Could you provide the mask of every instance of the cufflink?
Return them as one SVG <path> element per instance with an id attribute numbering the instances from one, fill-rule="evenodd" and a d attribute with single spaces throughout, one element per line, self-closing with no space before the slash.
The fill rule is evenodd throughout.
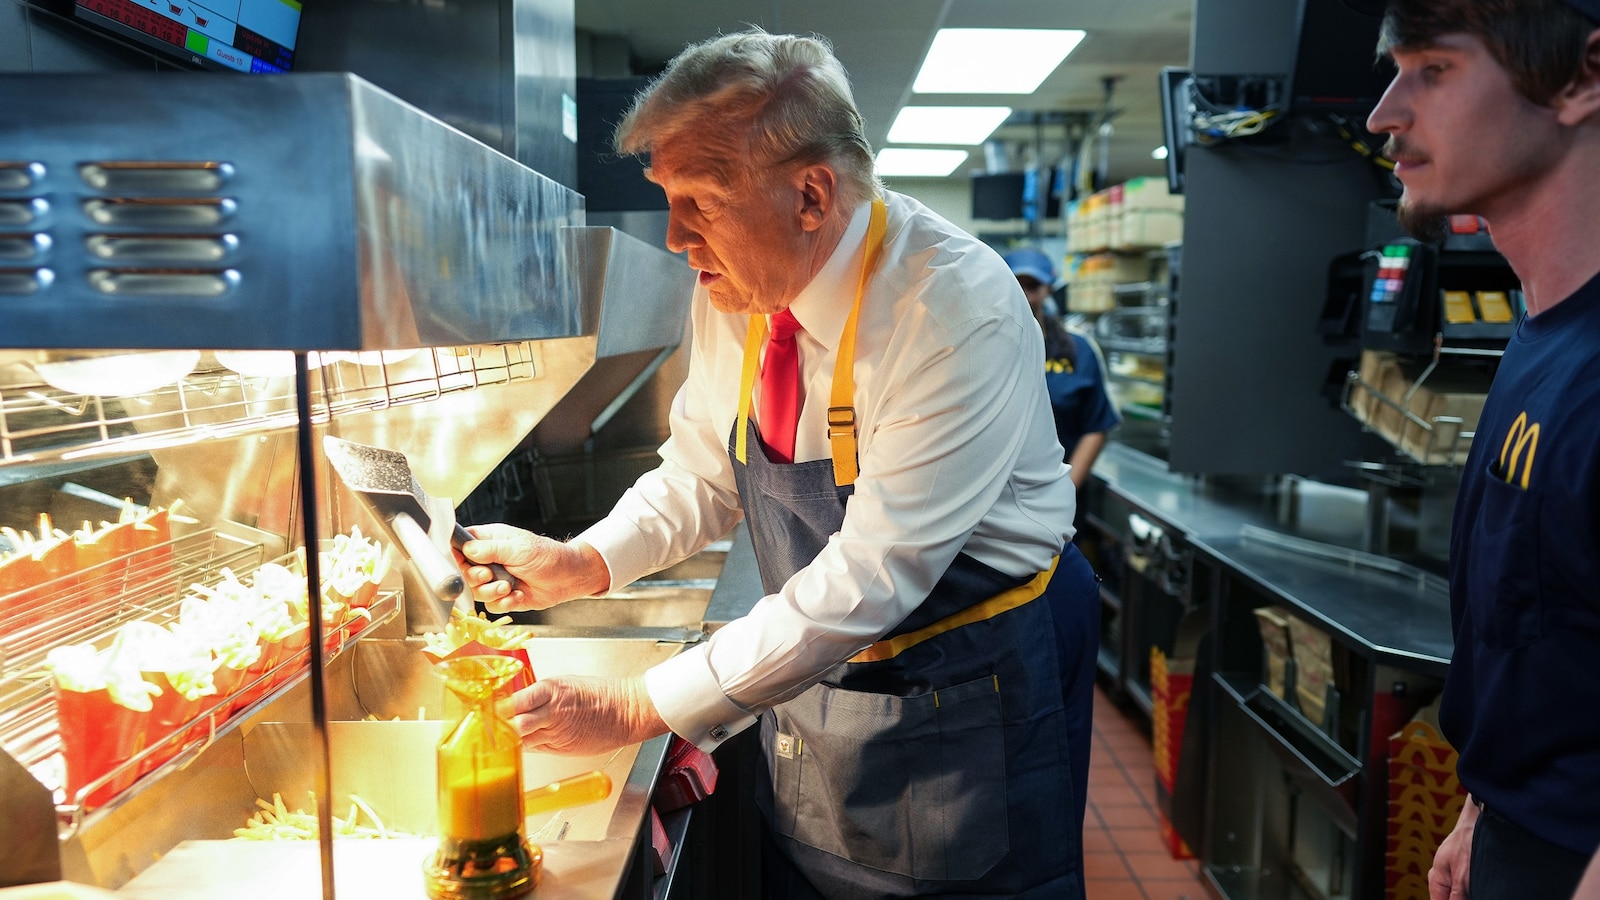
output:
<path id="1" fill-rule="evenodd" d="M 719 742 L 725 740 L 728 736 L 728 730 L 724 726 L 719 724 L 712 727 L 709 731 L 709 736 L 714 740 Z"/>

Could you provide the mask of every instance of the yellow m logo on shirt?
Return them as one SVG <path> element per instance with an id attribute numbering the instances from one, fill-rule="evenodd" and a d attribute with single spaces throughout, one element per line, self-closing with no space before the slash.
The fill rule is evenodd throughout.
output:
<path id="1" fill-rule="evenodd" d="M 1499 459 L 1500 474 L 1508 484 L 1516 482 L 1516 473 L 1520 462 L 1521 466 L 1520 488 L 1528 488 L 1537 447 L 1540 428 L 1539 423 L 1528 424 L 1527 415 L 1524 411 L 1513 422 L 1508 430 Z"/>

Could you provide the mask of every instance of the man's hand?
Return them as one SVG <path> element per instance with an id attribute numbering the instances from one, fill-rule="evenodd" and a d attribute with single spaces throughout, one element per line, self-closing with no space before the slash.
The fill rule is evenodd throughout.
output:
<path id="1" fill-rule="evenodd" d="M 604 678 L 588 676 L 552 676 L 517 692 L 507 701 L 502 701 L 513 724 L 521 734 L 525 748 L 569 755 L 595 755 L 646 740 L 668 730 L 649 698 L 642 678 Z"/>
<path id="2" fill-rule="evenodd" d="M 556 541 L 503 523 L 469 527 L 474 539 L 465 543 L 458 553 L 464 565 L 465 578 L 476 600 L 492 613 L 545 609 L 571 599 L 603 594 L 609 589 L 610 573 L 598 552 L 583 543 Z M 523 587 L 513 592 L 505 582 L 495 580 L 485 563 L 498 562 L 523 583 Z"/>
<path id="3" fill-rule="evenodd" d="M 1453 830 L 1441 843 L 1428 874 L 1430 900 L 1465 900 L 1469 897 L 1471 851 L 1479 808 L 1469 794 L 1464 804 L 1459 819 Z"/>

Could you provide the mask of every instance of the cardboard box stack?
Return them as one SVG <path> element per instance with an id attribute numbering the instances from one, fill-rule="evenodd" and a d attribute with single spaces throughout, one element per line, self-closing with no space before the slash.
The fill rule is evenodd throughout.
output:
<path id="1" fill-rule="evenodd" d="M 1110 247 L 1121 250 L 1135 250 L 1160 247 L 1182 239 L 1184 196 L 1170 194 L 1165 179 L 1138 177 L 1114 188 L 1112 227 L 1109 232 Z"/>
<path id="2" fill-rule="evenodd" d="M 1078 258 L 1076 264 L 1068 267 L 1068 309 L 1073 312 L 1090 313 L 1104 312 L 1116 307 L 1115 285 L 1147 280 L 1151 273 L 1150 262 L 1145 259 L 1108 253 L 1099 253 Z"/>
<path id="3" fill-rule="evenodd" d="M 1289 613 L 1287 617 L 1292 652 L 1296 668 L 1295 691 L 1297 704 L 1302 714 L 1314 725 L 1323 726 L 1325 722 L 1328 691 L 1334 684 L 1331 637 L 1327 632 Z"/>
<path id="4" fill-rule="evenodd" d="M 1157 785 L 1160 837 L 1174 859 L 1193 859 L 1194 853 L 1176 832 L 1170 821 L 1170 800 L 1175 788 L 1179 759 L 1193 684 L 1194 658 L 1174 658 L 1169 660 L 1159 647 L 1151 646 L 1152 744 Z"/>
<path id="5" fill-rule="evenodd" d="M 1427 874 L 1440 843 L 1453 829 L 1467 796 L 1456 775 L 1457 752 L 1443 739 L 1437 724 L 1437 705 L 1422 710 L 1389 740 L 1389 770 L 1386 863 L 1386 900 L 1428 900 Z"/>
<path id="6" fill-rule="evenodd" d="M 1352 413 L 1358 420 L 1366 424 L 1375 425 L 1377 417 L 1384 405 L 1380 398 L 1385 380 L 1391 371 L 1399 367 L 1398 356 L 1393 352 L 1374 350 L 1363 350 L 1357 374 L 1360 381 L 1350 387 L 1349 402 Z"/>
<path id="7" fill-rule="evenodd" d="M 1350 407 L 1356 417 L 1415 460 L 1432 466 L 1464 463 L 1484 404 L 1489 378 L 1480 371 L 1439 366 L 1429 373 L 1423 365 L 1402 361 L 1392 353 L 1364 350 L 1358 375 L 1363 384 L 1377 389 L 1379 396 L 1359 383 L 1351 387 Z"/>
<path id="8" fill-rule="evenodd" d="M 1289 630 L 1289 617 L 1287 611 L 1280 607 L 1271 606 L 1255 608 L 1254 612 L 1264 645 L 1263 684 L 1269 691 L 1281 699 L 1288 700 L 1287 689 L 1287 676 L 1288 662 L 1292 657 L 1292 641 Z"/>
<path id="9" fill-rule="evenodd" d="M 1328 689 L 1336 684 L 1332 658 L 1332 639 L 1327 632 L 1279 606 L 1257 607 L 1254 612 L 1263 641 L 1264 651 L 1262 683 L 1267 690 L 1298 709 L 1312 725 L 1324 726 Z M 1292 679 L 1287 673 L 1293 668 Z"/>
<path id="10" fill-rule="evenodd" d="M 1465 434 L 1475 431 L 1486 399 L 1487 383 L 1480 377 L 1453 377 L 1435 372 L 1426 382 L 1416 385 L 1407 408 L 1427 425 L 1420 424 L 1408 418 L 1402 422 L 1398 443 L 1401 449 L 1414 458 L 1428 464 L 1461 464 L 1465 462 L 1471 441 Z"/>
<path id="11" fill-rule="evenodd" d="M 1169 193 L 1165 180 L 1160 178 L 1138 177 L 1096 192 L 1073 202 L 1069 207 L 1067 219 L 1069 253 L 1093 253 L 1107 250 L 1139 251 L 1157 248 L 1182 239 L 1184 196 Z"/>

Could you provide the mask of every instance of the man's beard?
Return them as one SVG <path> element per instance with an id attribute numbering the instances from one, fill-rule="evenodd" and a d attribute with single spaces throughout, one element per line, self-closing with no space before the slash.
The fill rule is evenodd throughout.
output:
<path id="1" fill-rule="evenodd" d="M 1437 205 L 1419 205 L 1409 202 L 1402 196 L 1397 208 L 1397 219 L 1402 228 L 1417 240 L 1428 243 L 1441 243 L 1448 233 L 1448 216 L 1445 210 Z M 1383 155 L 1393 161 L 1412 154 L 1405 141 L 1391 134 L 1381 151 Z"/>
<path id="2" fill-rule="evenodd" d="M 1397 207 L 1397 219 L 1402 228 L 1416 240 L 1426 243 L 1441 243 L 1449 232 L 1449 217 L 1440 207 L 1410 203 L 1402 198 Z"/>

